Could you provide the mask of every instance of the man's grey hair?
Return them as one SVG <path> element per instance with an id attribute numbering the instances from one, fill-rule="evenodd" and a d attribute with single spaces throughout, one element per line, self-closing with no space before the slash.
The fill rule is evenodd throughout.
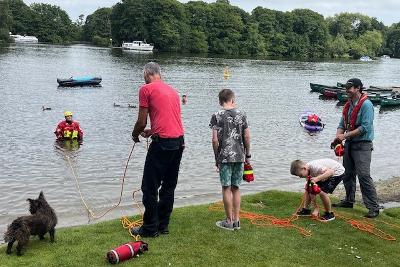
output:
<path id="1" fill-rule="evenodd" d="M 159 74 L 161 77 L 161 70 L 160 65 L 154 62 L 148 62 L 144 67 L 144 74 L 151 75 Z"/>

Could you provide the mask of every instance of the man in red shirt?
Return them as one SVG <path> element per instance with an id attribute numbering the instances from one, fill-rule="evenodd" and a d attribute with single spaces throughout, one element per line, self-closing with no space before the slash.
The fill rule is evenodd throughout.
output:
<path id="1" fill-rule="evenodd" d="M 144 169 L 141 189 L 143 193 L 142 201 L 145 208 L 142 226 L 130 229 L 132 234 L 144 237 L 155 237 L 160 234 L 169 234 L 168 228 L 171 212 L 172 214 L 174 199 L 174 192 L 177 184 L 179 168 L 184 146 L 184 132 L 181 117 L 181 109 L 179 96 L 176 90 L 161 80 L 161 70 L 159 64 L 152 62 L 148 62 L 144 68 L 144 79 L 146 84 L 139 89 L 139 110 L 138 117 L 132 132 L 132 137 L 135 142 L 139 142 L 139 135 L 153 138 L 147 154 Z M 151 128 L 146 129 L 148 114 L 150 118 Z"/>
<path id="2" fill-rule="evenodd" d="M 65 120 L 60 122 L 59 123 L 54 133 L 55 133 L 57 140 L 72 140 L 76 139 L 80 142 L 83 138 L 83 131 L 82 131 L 78 122 L 72 120 L 72 112 L 68 111 L 66 111 L 65 113 L 64 111 Z"/>

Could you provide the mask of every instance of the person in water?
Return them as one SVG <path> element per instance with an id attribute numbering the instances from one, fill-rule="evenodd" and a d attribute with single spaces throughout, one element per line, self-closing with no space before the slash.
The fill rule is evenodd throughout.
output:
<path id="1" fill-rule="evenodd" d="M 185 95 L 182 95 L 182 103 L 184 106 L 187 102 L 187 95 L 183 94 Z"/>
<path id="2" fill-rule="evenodd" d="M 70 111 L 66 111 L 64 112 L 65 120 L 62 121 L 58 123 L 57 127 L 54 133 L 55 133 L 57 140 L 61 141 L 64 140 L 76 140 L 81 141 L 83 138 L 83 132 L 81 128 L 80 127 L 79 122 L 75 121 L 72 119 L 73 113 Z"/>

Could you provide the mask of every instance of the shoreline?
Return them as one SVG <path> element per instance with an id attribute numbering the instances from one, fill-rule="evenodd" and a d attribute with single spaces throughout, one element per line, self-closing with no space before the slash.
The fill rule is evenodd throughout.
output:
<path id="1" fill-rule="evenodd" d="M 393 177 L 386 180 L 380 180 L 374 183 L 375 185 L 378 197 L 378 202 L 384 206 L 384 208 L 393 208 L 400 207 L 400 177 Z M 345 197 L 345 191 L 342 182 L 339 187 L 334 191 L 332 195 L 341 199 Z M 362 202 L 361 190 L 360 189 L 358 181 L 357 183 L 356 198 L 356 202 Z"/>

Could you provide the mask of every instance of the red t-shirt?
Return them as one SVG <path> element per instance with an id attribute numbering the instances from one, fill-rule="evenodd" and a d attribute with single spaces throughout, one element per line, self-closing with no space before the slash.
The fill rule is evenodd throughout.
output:
<path id="1" fill-rule="evenodd" d="M 140 107 L 148 108 L 151 125 L 151 133 L 156 134 L 162 138 L 175 138 L 183 135 L 184 133 L 181 117 L 181 113 L 180 100 L 177 92 L 172 87 L 160 80 L 158 80 L 142 86 L 139 90 L 139 103 Z"/>

